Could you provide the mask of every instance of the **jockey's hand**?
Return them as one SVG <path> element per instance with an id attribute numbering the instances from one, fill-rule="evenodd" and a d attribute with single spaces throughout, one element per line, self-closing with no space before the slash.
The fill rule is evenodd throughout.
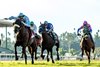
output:
<path id="1" fill-rule="evenodd" d="M 80 36 L 82 35 L 78 33 L 77 35 Z"/>

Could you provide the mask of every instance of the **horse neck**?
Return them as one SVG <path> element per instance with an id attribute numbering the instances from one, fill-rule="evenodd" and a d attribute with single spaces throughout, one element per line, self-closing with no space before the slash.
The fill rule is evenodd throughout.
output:
<path id="1" fill-rule="evenodd" d="M 47 39 L 48 35 L 45 31 L 44 33 L 42 33 L 43 40 Z"/>
<path id="2" fill-rule="evenodd" d="M 49 41 L 53 39 L 47 34 L 49 33 L 45 32 L 43 34 L 42 32 L 42 37 L 44 41 L 48 41 L 49 39 Z"/>
<path id="3" fill-rule="evenodd" d="M 27 29 L 27 28 L 24 27 L 26 26 L 22 26 L 19 33 L 23 36 L 26 35 L 27 31 L 26 33 Z"/>
<path id="4" fill-rule="evenodd" d="M 85 45 L 90 46 L 91 46 L 89 39 L 90 38 L 85 39 L 84 37 L 83 39 L 84 45 L 87 46 Z"/>

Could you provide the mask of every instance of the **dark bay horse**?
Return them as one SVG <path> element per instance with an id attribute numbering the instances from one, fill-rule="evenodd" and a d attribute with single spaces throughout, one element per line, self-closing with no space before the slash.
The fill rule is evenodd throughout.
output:
<path id="1" fill-rule="evenodd" d="M 27 58 L 26 51 L 26 47 L 28 47 L 28 49 L 31 55 L 32 61 L 32 65 L 34 62 L 34 52 L 36 51 L 37 47 L 37 43 L 35 37 L 33 38 L 31 38 L 31 31 L 28 29 L 30 28 L 28 28 L 24 25 L 20 19 L 18 19 L 14 22 L 16 23 L 13 23 L 14 27 L 14 31 L 17 35 L 16 36 L 16 42 L 14 46 L 15 48 L 15 60 L 18 60 L 17 51 L 17 46 L 21 46 L 22 48 L 22 54 L 24 55 L 25 59 L 25 64 L 27 64 Z"/>
<path id="2" fill-rule="evenodd" d="M 82 53 L 82 55 L 81 55 L 83 59 L 84 52 L 84 50 L 88 58 L 88 63 L 90 63 L 91 50 L 92 49 L 93 50 L 92 53 L 94 53 L 95 47 L 95 46 L 91 40 L 90 37 L 90 35 L 84 35 L 81 40 L 80 45 Z M 81 58 L 81 60 L 82 60 L 82 59 Z"/>
<path id="3" fill-rule="evenodd" d="M 48 35 L 47 31 L 46 33 L 46 28 L 45 24 L 41 24 L 39 27 L 39 33 L 43 34 L 42 35 L 42 40 L 43 38 L 42 45 L 41 56 L 44 60 L 44 56 L 43 53 L 46 48 L 47 52 L 47 61 L 49 61 L 49 56 L 48 58 L 49 54 L 50 51 L 51 55 L 52 63 L 54 63 L 52 52 L 52 49 L 54 45 L 55 45 L 58 47 L 56 48 L 57 52 L 57 58 L 59 61 L 59 55 L 58 51 L 59 47 L 59 39 L 58 42 L 55 44 L 55 43 L 53 39 L 51 39 L 53 38 L 49 36 L 51 35 Z"/>

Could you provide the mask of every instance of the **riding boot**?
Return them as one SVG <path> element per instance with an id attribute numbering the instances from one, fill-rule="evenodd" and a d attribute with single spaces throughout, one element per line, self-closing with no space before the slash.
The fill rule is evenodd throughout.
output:
<path id="1" fill-rule="evenodd" d="M 53 32 L 51 32 L 52 38 L 54 41 L 55 43 L 55 36 Z"/>
<path id="2" fill-rule="evenodd" d="M 91 41 L 93 42 L 93 46 L 95 44 L 93 40 L 91 33 L 90 35 Z"/>

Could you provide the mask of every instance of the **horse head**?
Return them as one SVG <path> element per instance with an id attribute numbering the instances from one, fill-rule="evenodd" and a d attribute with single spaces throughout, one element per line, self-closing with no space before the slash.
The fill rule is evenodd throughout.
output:
<path id="1" fill-rule="evenodd" d="M 39 27 L 39 33 L 41 34 L 45 32 L 46 32 L 46 25 L 41 23 L 41 25 Z"/>
<path id="2" fill-rule="evenodd" d="M 14 28 L 14 32 L 15 34 L 19 32 L 20 28 L 24 26 L 24 25 L 20 19 L 17 19 L 13 24 Z"/>

